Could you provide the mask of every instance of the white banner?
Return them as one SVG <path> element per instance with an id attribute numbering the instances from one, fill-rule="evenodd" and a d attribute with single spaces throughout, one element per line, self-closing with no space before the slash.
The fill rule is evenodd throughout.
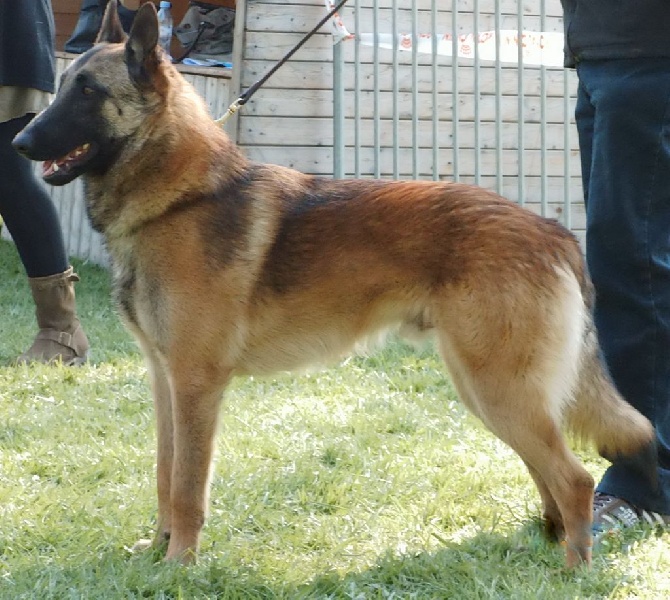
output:
<path id="1" fill-rule="evenodd" d="M 498 40 L 495 31 L 480 32 L 477 36 L 470 34 L 458 35 L 455 45 L 452 35 L 448 33 L 437 37 L 436 54 L 443 56 L 453 56 L 454 45 L 459 58 L 474 59 L 476 55 L 478 59 L 485 61 L 494 61 L 498 60 L 502 63 L 521 64 L 532 66 L 563 67 L 563 57 L 564 36 L 562 32 L 545 32 L 523 31 L 520 40 L 517 30 L 500 30 Z M 340 16 L 336 13 L 331 21 L 335 43 L 356 38 L 363 45 L 372 46 L 376 43 L 379 48 L 394 50 L 393 33 L 381 33 L 376 36 L 372 33 L 363 33 L 356 35 L 349 33 Z M 416 47 L 416 51 L 423 54 L 433 54 L 433 35 L 421 33 L 415 41 L 412 34 L 398 33 L 395 42 L 398 50 L 412 52 Z M 334 7 L 332 0 L 325 0 L 327 9 L 331 11 Z M 521 61 L 519 54 L 519 43 L 521 47 Z"/>

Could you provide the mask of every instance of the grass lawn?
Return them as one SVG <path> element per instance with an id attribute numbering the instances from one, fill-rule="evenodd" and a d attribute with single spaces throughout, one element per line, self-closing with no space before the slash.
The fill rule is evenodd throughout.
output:
<path id="1" fill-rule="evenodd" d="M 200 561 L 190 568 L 164 564 L 151 552 L 133 556 L 128 550 L 138 538 L 151 536 L 155 511 L 153 410 L 141 356 L 110 306 L 108 272 L 94 266 L 74 263 L 83 280 L 77 287 L 80 314 L 92 345 L 91 361 L 81 368 L 10 365 L 35 335 L 28 285 L 12 245 L 0 243 L 0 599 L 92 598 L 349 599 L 629 598 L 656 599 L 670 597 L 670 535 L 638 531 L 614 538 L 595 558 L 592 570 L 564 571 L 562 549 L 545 541 L 539 528 L 539 498 L 520 460 L 463 409 L 432 350 L 417 351 L 397 342 L 373 356 L 352 358 L 326 371 L 306 375 L 234 381 L 225 401 L 212 493 L 211 514 L 204 531 Z M 582 451 L 582 458 L 596 478 L 605 466 L 591 451 Z"/>

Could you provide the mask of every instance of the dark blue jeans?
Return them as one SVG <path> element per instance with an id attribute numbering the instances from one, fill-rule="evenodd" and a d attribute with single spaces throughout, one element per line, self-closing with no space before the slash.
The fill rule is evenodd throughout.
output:
<path id="1" fill-rule="evenodd" d="M 595 319 L 605 358 L 616 386 L 626 399 L 652 421 L 656 428 L 659 445 L 659 489 L 654 489 L 634 471 L 621 464 L 610 466 L 597 489 L 624 499 L 644 509 L 670 514 L 670 59 L 627 59 L 586 62 L 578 64 L 579 87 L 576 110 L 587 220 L 586 252 L 588 265 L 596 290 Z"/>

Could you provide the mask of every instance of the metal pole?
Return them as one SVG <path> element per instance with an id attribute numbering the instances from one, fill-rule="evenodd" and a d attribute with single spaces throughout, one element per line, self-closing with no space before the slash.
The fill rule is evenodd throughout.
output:
<path id="1" fill-rule="evenodd" d="M 341 43 L 337 43 L 333 48 L 333 125 L 334 129 L 333 136 L 333 155 L 334 165 L 333 174 L 334 178 L 339 179 L 344 178 L 344 150 L 345 146 L 344 139 L 344 113 L 343 109 L 344 101 L 344 92 L 343 71 L 344 63 Z"/>
<path id="2" fill-rule="evenodd" d="M 460 177 L 459 160 L 459 154 L 460 150 L 459 143 L 459 84 L 458 80 L 459 74 L 458 63 L 458 0 L 452 0 L 452 74 L 452 115 L 453 177 L 454 181 L 459 181 Z"/>

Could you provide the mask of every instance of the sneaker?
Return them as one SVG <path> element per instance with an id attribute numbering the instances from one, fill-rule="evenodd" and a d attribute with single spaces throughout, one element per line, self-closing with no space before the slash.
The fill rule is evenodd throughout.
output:
<path id="1" fill-rule="evenodd" d="M 593 523 L 592 527 L 594 539 L 594 545 L 598 544 L 608 533 L 616 529 L 620 530 L 638 525 L 645 525 L 655 527 L 665 527 L 670 525 L 670 515 L 663 515 L 655 512 L 643 510 L 620 498 L 607 494 L 596 492 L 594 496 L 593 507 Z"/>

